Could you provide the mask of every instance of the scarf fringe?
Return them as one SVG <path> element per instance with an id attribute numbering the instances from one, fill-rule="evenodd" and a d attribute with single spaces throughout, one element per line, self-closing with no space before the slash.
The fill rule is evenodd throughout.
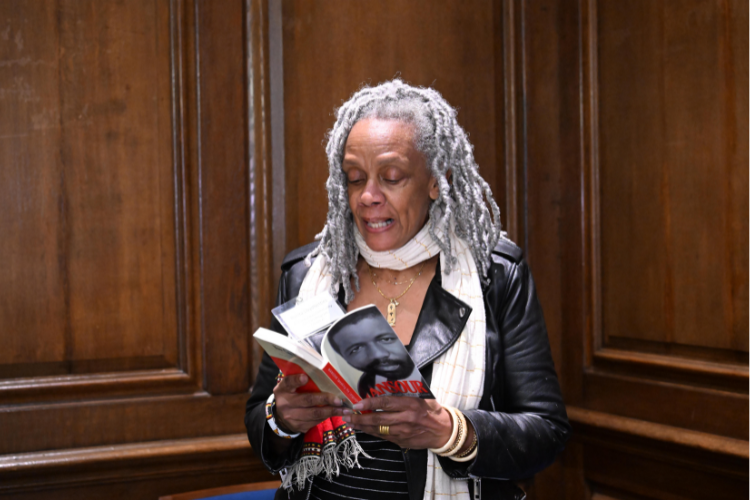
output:
<path id="1" fill-rule="evenodd" d="M 304 489 L 306 480 L 322 473 L 329 482 L 332 476 L 338 476 L 342 466 L 347 469 L 355 467 L 361 468 L 358 459 L 360 455 L 372 459 L 362 448 L 353 435 L 337 445 L 333 444 L 325 446 L 320 456 L 311 455 L 302 457 L 290 467 L 287 470 L 282 482 L 282 487 L 289 491 L 296 485 L 299 490 Z"/>
<path id="2" fill-rule="evenodd" d="M 358 459 L 360 454 L 367 458 L 372 459 L 373 457 L 369 456 L 363 449 L 354 436 L 350 437 L 339 444 L 336 450 L 337 456 L 337 461 L 346 468 L 350 469 L 354 467 L 361 468 Z"/>

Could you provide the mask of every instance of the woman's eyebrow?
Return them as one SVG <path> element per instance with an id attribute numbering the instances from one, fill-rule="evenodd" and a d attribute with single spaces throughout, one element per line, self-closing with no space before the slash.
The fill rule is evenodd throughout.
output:
<path id="1" fill-rule="evenodd" d="M 356 159 L 347 159 L 345 158 L 342 162 L 342 168 L 346 167 L 347 166 L 359 166 L 359 162 L 356 161 Z"/>

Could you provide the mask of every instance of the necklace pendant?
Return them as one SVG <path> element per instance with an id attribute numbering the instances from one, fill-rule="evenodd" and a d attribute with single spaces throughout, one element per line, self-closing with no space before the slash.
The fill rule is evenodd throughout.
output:
<path id="1" fill-rule="evenodd" d="M 400 304 L 394 299 L 392 299 L 389 304 L 387 308 L 387 319 L 388 323 L 391 327 L 395 325 L 396 321 L 396 307 Z"/>

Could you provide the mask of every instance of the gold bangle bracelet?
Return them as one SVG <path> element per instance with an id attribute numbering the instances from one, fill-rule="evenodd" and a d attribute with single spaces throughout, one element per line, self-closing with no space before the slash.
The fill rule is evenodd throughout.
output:
<path id="1" fill-rule="evenodd" d="M 475 432 L 474 438 L 470 447 L 465 451 L 462 453 L 454 455 L 456 459 L 463 458 L 467 457 L 468 455 L 472 454 L 477 447 L 478 445 L 478 440 Z"/>

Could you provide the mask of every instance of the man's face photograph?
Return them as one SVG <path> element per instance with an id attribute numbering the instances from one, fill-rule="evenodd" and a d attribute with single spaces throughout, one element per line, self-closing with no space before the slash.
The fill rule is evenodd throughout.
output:
<path id="1" fill-rule="evenodd" d="M 408 377 L 414 371 L 414 364 L 399 339 L 384 319 L 385 318 L 366 317 L 355 323 L 344 326 L 331 338 L 331 345 L 351 366 L 367 374 L 379 375 L 390 380 L 396 380 Z"/>

